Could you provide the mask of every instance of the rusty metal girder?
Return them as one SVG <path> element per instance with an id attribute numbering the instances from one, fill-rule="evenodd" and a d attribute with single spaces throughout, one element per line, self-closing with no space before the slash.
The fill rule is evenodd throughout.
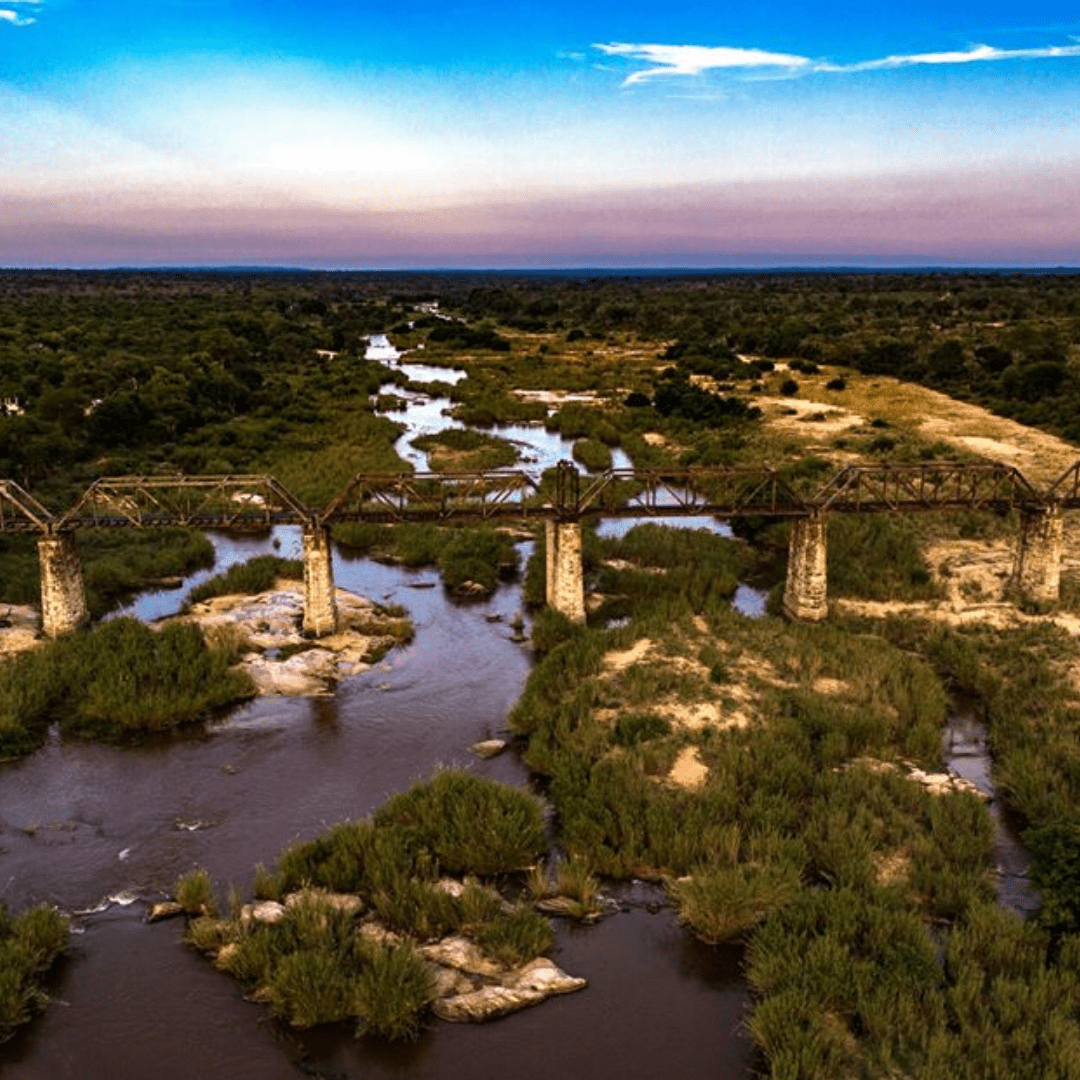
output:
<path id="1" fill-rule="evenodd" d="M 53 530 L 54 515 L 15 482 L 10 480 L 0 480 L 0 532 L 34 532 L 47 533 Z"/>
<path id="2" fill-rule="evenodd" d="M 1077 462 L 1063 473 L 1048 490 L 1046 494 L 1048 500 L 1067 509 L 1075 509 L 1080 507 L 1080 462 Z"/>
<path id="3" fill-rule="evenodd" d="M 266 475 L 221 475 L 217 476 L 128 476 L 103 478 L 94 482 L 72 507 L 57 519 L 56 529 L 103 527 L 153 527 L 169 525 L 218 528 L 264 526 L 287 522 L 306 524 L 314 521 L 316 513 L 299 501 L 273 477 Z"/>
<path id="4" fill-rule="evenodd" d="M 998 464 L 944 463 L 856 465 L 847 467 L 834 477 L 810 500 L 818 509 L 835 512 L 912 511 L 950 509 L 983 509 L 1006 510 L 1013 507 L 1041 505 L 1046 500 L 1015 467 Z"/>
<path id="5" fill-rule="evenodd" d="M 355 522 L 391 523 L 413 520 L 439 521 L 534 516 L 544 511 L 538 500 L 540 488 L 537 480 L 523 471 L 357 474 L 347 488 L 318 515 L 320 523 Z"/>
<path id="6" fill-rule="evenodd" d="M 184 526 L 230 528 L 296 523 L 307 527 L 342 522 L 464 521 L 503 518 L 554 518 L 573 521 L 583 516 L 800 516 L 822 512 L 869 512 L 1058 507 L 1080 508 L 1080 462 L 1070 468 L 1045 493 L 1035 489 L 1016 468 L 1002 464 L 941 463 L 854 465 L 841 470 L 813 496 L 800 495 L 771 468 L 696 467 L 681 469 L 613 469 L 595 476 L 584 476 L 573 463 L 564 461 L 543 479 L 521 471 L 357 474 L 343 492 L 321 510 L 305 506 L 271 475 L 105 477 L 94 482 L 69 510 L 55 516 L 12 480 L 0 480 L 0 532 L 58 532 L 78 528 Z"/>
<path id="7" fill-rule="evenodd" d="M 740 468 L 715 466 L 678 469 L 612 469 L 592 479 L 579 499 L 578 512 L 591 515 L 632 516 L 638 514 L 653 516 L 673 516 L 707 514 L 722 516 L 781 516 L 804 515 L 812 509 L 772 468 Z"/>

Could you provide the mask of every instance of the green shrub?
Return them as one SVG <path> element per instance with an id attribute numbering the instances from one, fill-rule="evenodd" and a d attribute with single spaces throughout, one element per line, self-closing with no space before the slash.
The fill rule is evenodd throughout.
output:
<path id="1" fill-rule="evenodd" d="M 404 831 L 415 845 L 429 851 L 442 869 L 453 872 L 489 875 L 523 869 L 535 861 L 547 847 L 544 831 L 542 806 L 535 797 L 521 790 L 500 785 L 459 770 L 446 770 L 436 774 L 432 780 L 393 797 L 376 812 L 373 819 L 376 827 L 394 826 Z"/>
<path id="2" fill-rule="evenodd" d="M 223 574 L 215 577 L 194 588 L 188 596 L 187 605 L 190 606 L 218 596 L 235 595 L 251 595 L 263 592 L 273 587 L 275 581 L 281 578 L 300 580 L 303 576 L 303 563 L 298 560 L 291 560 L 272 555 L 261 555 L 232 566 Z"/>
<path id="3" fill-rule="evenodd" d="M 670 721 L 655 713 L 632 712 L 620 714 L 616 720 L 614 735 L 615 742 L 622 746 L 630 746 L 669 735 L 672 729 Z"/>
<path id="4" fill-rule="evenodd" d="M 509 966 L 522 964 L 550 951 L 554 941 L 552 929 L 548 921 L 527 906 L 520 905 L 507 912 L 502 913 L 483 926 L 475 935 L 478 942 L 485 951 L 497 961 Z"/>
<path id="5" fill-rule="evenodd" d="M 335 956 L 324 951 L 312 949 L 301 949 L 283 956 L 268 981 L 268 996 L 273 1011 L 294 1027 L 303 1028 L 344 1020 L 355 1013 L 355 992 L 347 973 L 343 971 Z"/>
<path id="6" fill-rule="evenodd" d="M 206 869 L 196 867 L 179 878 L 173 888 L 177 901 L 188 915 L 215 915 L 217 911 L 217 902 L 212 882 Z"/>
<path id="7" fill-rule="evenodd" d="M 428 969 L 410 946 L 375 948 L 354 982 L 355 1008 L 360 1016 L 360 1031 L 392 1040 L 413 1040 L 422 1032 L 424 1015 L 435 995 L 432 977 Z"/>
<path id="8" fill-rule="evenodd" d="M 609 446 L 597 439 L 586 438 L 577 440 L 573 445 L 572 452 L 573 458 L 584 466 L 589 472 L 602 472 L 612 467 L 612 454 Z"/>
<path id="9" fill-rule="evenodd" d="M 714 944 L 743 936 L 770 914 L 791 902 L 800 888 L 800 867 L 796 865 L 769 865 L 757 867 L 742 864 L 728 867 L 712 866 L 695 871 L 687 880 L 679 880 L 669 885 L 669 891 L 678 908 L 680 920 L 686 924 L 704 941 Z"/>
<path id="10" fill-rule="evenodd" d="M 68 920 L 53 908 L 43 905 L 30 908 L 17 917 L 10 916 L 0 901 L 0 1042 L 5 1041 L 47 1003 L 48 998 L 41 984 L 41 979 L 67 947 L 69 936 Z"/>
<path id="11" fill-rule="evenodd" d="M 246 675 L 230 670 L 231 658 L 226 652 L 208 648 L 197 625 L 175 622 L 155 631 L 135 619 L 121 618 L 98 625 L 88 633 L 75 635 L 57 644 L 58 686 L 63 688 L 57 707 L 64 732 L 112 738 L 161 731 L 208 717 L 214 711 L 251 695 L 252 689 Z"/>

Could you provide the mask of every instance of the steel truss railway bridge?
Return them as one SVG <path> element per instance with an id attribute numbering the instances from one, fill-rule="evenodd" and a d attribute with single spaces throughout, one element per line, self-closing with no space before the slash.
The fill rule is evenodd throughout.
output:
<path id="1" fill-rule="evenodd" d="M 337 523 L 457 522 L 542 519 L 546 524 L 547 602 L 577 622 L 585 619 L 580 522 L 584 518 L 714 517 L 794 518 L 783 607 L 792 618 L 817 622 L 827 615 L 826 524 L 829 514 L 912 513 L 969 510 L 1003 513 L 1017 509 L 1021 524 L 1012 577 L 1018 593 L 1042 602 L 1058 599 L 1064 510 L 1080 508 L 1080 461 L 1044 490 L 1033 485 L 1013 466 L 989 463 L 890 463 L 846 466 L 813 492 L 797 487 L 772 468 L 701 467 L 676 469 L 613 469 L 594 476 L 582 475 L 572 463 L 563 462 L 540 478 L 523 471 L 356 474 L 344 490 L 323 507 L 308 506 L 270 475 L 104 477 L 95 481 L 65 510 L 55 514 L 12 480 L 0 480 L 0 533 L 37 533 L 42 585 L 42 629 L 54 637 L 79 627 L 88 617 L 74 535 L 78 529 L 186 527 L 205 529 L 263 529 L 279 524 L 299 524 L 303 531 L 306 632 L 318 637 L 335 630 L 337 618 L 330 548 L 330 528 Z"/>

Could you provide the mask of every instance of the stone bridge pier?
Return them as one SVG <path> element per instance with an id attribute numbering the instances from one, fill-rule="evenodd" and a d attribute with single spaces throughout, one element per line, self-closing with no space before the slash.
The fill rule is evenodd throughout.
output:
<path id="1" fill-rule="evenodd" d="M 336 632 L 338 619 L 329 526 L 308 524 L 304 527 L 302 545 L 304 591 L 305 589 L 302 629 L 305 636 L 318 638 Z"/>
<path id="2" fill-rule="evenodd" d="M 827 600 L 827 525 L 825 513 L 815 512 L 809 516 L 795 519 L 789 543 L 789 555 L 782 610 L 790 619 L 807 622 L 825 621 L 828 613 Z"/>
<path id="3" fill-rule="evenodd" d="M 38 541 L 38 548 L 41 588 L 42 631 L 47 637 L 55 638 L 84 626 L 90 621 L 80 564 L 72 533 L 57 533 L 43 536 Z"/>
<path id="4" fill-rule="evenodd" d="M 580 522 L 546 519 L 545 526 L 546 565 L 546 603 L 567 617 L 572 623 L 585 623 L 584 585 L 582 557 L 582 538 Z"/>
<path id="5" fill-rule="evenodd" d="M 1021 509 L 1021 528 L 1015 556 L 1011 585 L 1022 598 L 1039 602 L 1054 603 L 1060 598 L 1060 572 L 1063 544 L 1063 514 L 1058 505 Z"/>

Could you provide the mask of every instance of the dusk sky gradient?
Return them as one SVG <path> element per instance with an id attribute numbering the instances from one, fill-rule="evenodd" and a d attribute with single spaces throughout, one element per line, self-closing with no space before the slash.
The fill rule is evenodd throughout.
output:
<path id="1" fill-rule="evenodd" d="M 778 1 L 768 4 L 617 2 L 326 2 L 312 7 L 261 0 L 0 0 L 0 266 L 278 265 L 344 267 L 1080 265 L 1080 13 L 1074 2 L 869 4 Z"/>

